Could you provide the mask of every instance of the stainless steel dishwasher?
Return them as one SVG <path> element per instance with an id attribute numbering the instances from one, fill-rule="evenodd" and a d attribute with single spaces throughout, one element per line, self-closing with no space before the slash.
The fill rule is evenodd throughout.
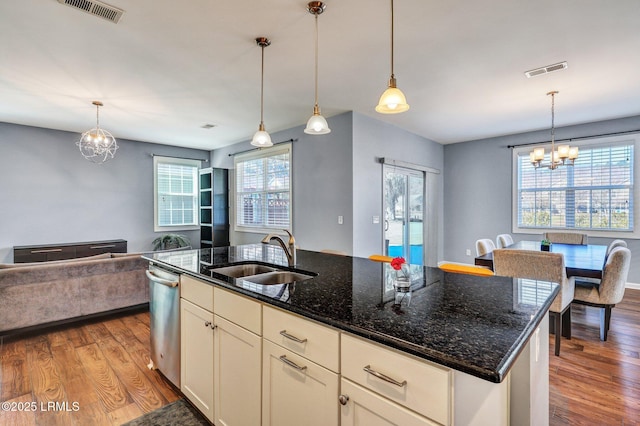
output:
<path id="1" fill-rule="evenodd" d="M 180 306 L 179 275 L 168 271 L 151 263 L 146 273 L 149 280 L 150 316 L 150 360 L 149 369 L 158 369 L 170 381 L 180 389 Z"/>

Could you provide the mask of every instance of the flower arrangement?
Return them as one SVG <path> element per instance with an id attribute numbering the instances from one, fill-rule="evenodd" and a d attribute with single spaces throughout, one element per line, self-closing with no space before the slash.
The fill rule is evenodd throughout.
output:
<path id="1" fill-rule="evenodd" d="M 406 261 L 404 257 L 396 257 L 392 259 L 391 264 L 391 265 L 395 271 L 396 269 L 397 271 L 402 269 L 402 265 L 406 263 Z"/>

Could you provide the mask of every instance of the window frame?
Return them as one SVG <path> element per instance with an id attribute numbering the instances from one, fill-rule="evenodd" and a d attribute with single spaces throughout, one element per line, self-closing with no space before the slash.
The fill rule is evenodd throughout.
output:
<path id="1" fill-rule="evenodd" d="M 263 148 L 234 156 L 233 191 L 233 202 L 231 203 L 233 207 L 233 228 L 235 232 L 258 233 L 267 233 L 284 234 L 283 230 L 286 229 L 292 233 L 294 204 L 293 195 L 293 152 L 291 143 L 281 143 L 269 148 Z M 288 190 L 289 204 L 289 222 L 286 227 L 250 226 L 238 223 L 238 190 L 239 180 L 237 174 L 238 170 L 237 163 L 263 158 L 276 156 L 288 153 L 289 159 L 289 186 Z M 264 190 L 255 192 L 264 193 L 269 191 Z"/>
<path id="2" fill-rule="evenodd" d="M 518 223 L 518 155 L 527 155 L 533 149 L 532 145 L 517 147 L 512 150 L 512 232 L 523 234 L 540 234 L 549 231 L 563 230 L 587 233 L 592 237 L 640 239 L 640 187 L 639 183 L 640 167 L 640 156 L 637 151 L 639 147 L 640 133 L 629 134 L 605 137 L 598 137 L 578 142 L 571 141 L 571 146 L 578 146 L 581 150 L 595 148 L 599 146 L 606 146 L 628 144 L 633 146 L 633 157 L 632 161 L 633 187 L 632 195 L 633 199 L 633 227 L 632 231 L 622 230 L 600 230 L 596 229 L 567 227 L 543 228 L 520 227 Z M 535 146 L 544 146 L 548 153 L 551 146 L 550 143 Z M 543 169 L 537 172 L 545 172 Z"/>
<path id="3" fill-rule="evenodd" d="M 201 160 L 195 160 L 153 155 L 153 169 L 154 223 L 154 232 L 163 232 L 186 231 L 196 230 L 200 229 L 199 222 L 199 171 L 201 164 Z M 195 168 L 195 173 L 193 189 L 195 198 L 194 201 L 194 224 L 166 225 L 159 225 L 158 220 L 158 200 L 159 196 L 158 191 L 158 166 L 161 164 L 173 164 L 191 166 Z"/>

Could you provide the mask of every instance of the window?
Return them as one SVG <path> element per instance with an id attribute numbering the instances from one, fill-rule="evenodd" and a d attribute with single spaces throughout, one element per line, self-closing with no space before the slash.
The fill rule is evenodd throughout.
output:
<path id="1" fill-rule="evenodd" d="M 201 161 L 154 156 L 154 231 L 173 231 L 198 229 L 198 218 L 197 214 L 198 202 L 198 168 Z"/>
<path id="2" fill-rule="evenodd" d="M 634 185 L 634 170 L 636 162 L 634 154 L 635 137 L 620 138 L 594 141 L 587 145 L 581 145 L 579 155 L 574 166 L 561 166 L 552 171 L 546 168 L 534 169 L 529 160 L 529 147 L 514 151 L 515 190 L 514 205 L 515 210 L 514 219 L 515 231 L 528 232 L 532 230 L 565 229 L 591 232 L 596 231 L 596 235 L 602 235 L 623 232 L 634 233 L 635 208 L 634 201 L 637 190 Z M 548 163 L 549 152 L 544 160 Z"/>
<path id="3" fill-rule="evenodd" d="M 271 148 L 236 156 L 234 161 L 235 167 L 235 229 L 241 231 L 262 232 L 274 230 L 291 229 L 291 144 Z"/>

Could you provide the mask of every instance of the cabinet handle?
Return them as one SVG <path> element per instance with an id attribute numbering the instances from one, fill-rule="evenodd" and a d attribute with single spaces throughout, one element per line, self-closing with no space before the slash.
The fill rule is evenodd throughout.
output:
<path id="1" fill-rule="evenodd" d="M 55 249 L 45 249 L 35 250 L 31 250 L 31 254 L 44 253 L 60 252 L 63 250 L 59 248 Z"/>
<path id="2" fill-rule="evenodd" d="M 344 406 L 345 404 L 346 406 L 349 400 L 349 396 L 343 394 L 339 396 L 339 403 Z"/>
<path id="3" fill-rule="evenodd" d="M 287 333 L 286 330 L 282 330 L 279 334 L 285 337 L 298 343 L 306 343 L 307 341 L 307 339 L 306 338 L 302 339 L 300 339 L 292 335 Z"/>
<path id="4" fill-rule="evenodd" d="M 307 369 L 307 367 L 305 366 L 300 366 L 298 365 L 294 362 L 286 358 L 286 355 L 283 355 L 279 357 L 280 360 L 286 364 L 300 371 L 303 371 Z"/>
<path id="5" fill-rule="evenodd" d="M 407 381 L 405 380 L 401 382 L 398 381 L 385 375 L 370 368 L 369 364 L 362 369 L 366 372 L 382 380 L 400 387 L 404 387 L 407 383 Z"/>
<path id="6" fill-rule="evenodd" d="M 204 327 L 210 327 L 212 329 L 218 328 L 216 327 L 218 326 L 209 321 L 206 321 L 204 325 L 206 326 Z"/>
<path id="7" fill-rule="evenodd" d="M 117 246 L 114 244 L 107 244 L 109 245 L 92 246 L 88 247 L 91 249 L 111 248 L 113 248 Z"/>

